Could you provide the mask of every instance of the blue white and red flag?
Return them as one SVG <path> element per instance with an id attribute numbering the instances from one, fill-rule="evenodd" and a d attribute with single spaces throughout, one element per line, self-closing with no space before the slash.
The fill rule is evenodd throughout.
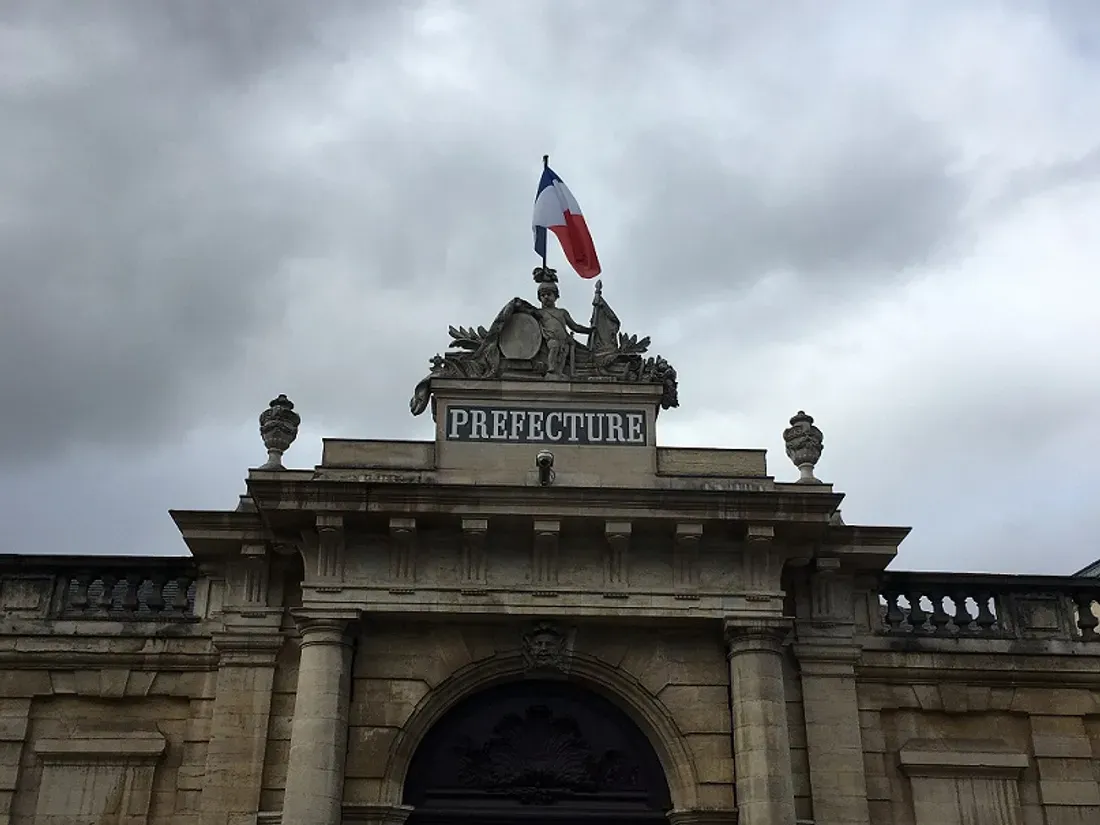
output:
<path id="1" fill-rule="evenodd" d="M 601 270 L 596 251 L 587 224 L 576 199 L 558 175 L 547 164 L 544 168 L 535 199 L 533 222 L 535 252 L 545 261 L 547 248 L 547 230 L 556 234 L 566 258 L 580 276 L 587 279 L 598 276 Z"/>

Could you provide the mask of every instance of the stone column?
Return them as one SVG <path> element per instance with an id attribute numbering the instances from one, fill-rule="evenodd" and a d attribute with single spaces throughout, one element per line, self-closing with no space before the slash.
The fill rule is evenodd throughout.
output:
<path id="1" fill-rule="evenodd" d="M 293 611 L 300 634 L 300 654 L 298 682 L 288 761 L 282 820 L 285 825 L 336 825 L 340 823 L 348 732 L 348 719 L 352 649 L 348 629 L 355 615 L 345 614 L 321 613 L 301 609 Z"/>
<path id="2" fill-rule="evenodd" d="M 232 630 L 216 633 L 213 642 L 219 653 L 219 664 L 203 786 L 200 805 L 202 825 L 225 825 L 256 813 L 259 808 L 276 658 L 286 639 L 276 628 Z"/>
<path id="3" fill-rule="evenodd" d="M 782 617 L 727 619 L 725 624 L 731 684 L 731 709 L 734 738 L 738 825 L 796 825 L 789 738 L 783 675 L 783 649 L 789 633 L 789 622 Z"/>

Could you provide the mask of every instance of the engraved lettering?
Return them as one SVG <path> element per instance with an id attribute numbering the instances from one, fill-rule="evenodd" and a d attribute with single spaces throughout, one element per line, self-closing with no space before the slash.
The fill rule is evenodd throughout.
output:
<path id="1" fill-rule="evenodd" d="M 546 430 L 547 438 L 551 441 L 559 441 L 561 438 L 561 413 L 557 412 L 551 412 L 546 415 Z"/>
<path id="2" fill-rule="evenodd" d="M 528 436 L 529 440 L 536 442 L 543 440 L 544 436 L 543 432 L 545 412 L 534 410 L 529 413 L 529 423 Z"/>
<path id="3" fill-rule="evenodd" d="M 469 411 L 461 408 L 455 408 L 451 407 L 448 411 L 450 418 L 450 426 L 448 432 L 448 438 L 455 439 L 459 437 L 460 430 L 465 427 L 469 420 L 470 416 Z"/>
<path id="4" fill-rule="evenodd" d="M 527 412 L 523 410 L 512 410 L 510 416 L 510 423 L 509 440 L 515 441 L 520 439 L 525 430 L 524 426 L 525 420 L 527 416 Z"/>
<path id="5" fill-rule="evenodd" d="M 648 444 L 648 419 L 644 412 L 627 409 L 565 409 L 549 406 L 534 408 L 508 405 L 499 407 L 462 405 L 449 406 L 443 436 L 447 441 L 528 444 L 625 445 L 635 446 Z"/>
<path id="6" fill-rule="evenodd" d="M 498 440 L 506 440 L 506 426 L 508 414 L 507 410 L 496 409 L 491 412 L 493 425 L 492 433 L 492 438 Z"/>
<path id="7" fill-rule="evenodd" d="M 613 442 L 622 443 L 626 440 L 624 436 L 622 415 L 618 413 L 608 413 L 608 440 Z"/>
<path id="8" fill-rule="evenodd" d="M 488 440 L 489 437 L 487 427 L 487 414 L 486 410 L 476 409 L 472 411 L 473 423 L 471 429 L 471 440 Z"/>

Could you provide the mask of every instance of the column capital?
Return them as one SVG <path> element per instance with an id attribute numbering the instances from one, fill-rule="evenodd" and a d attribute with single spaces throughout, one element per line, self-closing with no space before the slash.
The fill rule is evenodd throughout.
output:
<path id="1" fill-rule="evenodd" d="M 770 652 L 780 654 L 782 650 L 790 641 L 793 622 L 789 617 L 776 616 L 774 617 L 728 618 L 724 620 L 723 629 L 727 647 L 727 656 L 732 657 L 741 653 L 752 651 Z"/>
<path id="2" fill-rule="evenodd" d="M 351 624 L 359 618 L 359 610 L 319 610 L 307 608 L 295 608 L 290 611 L 300 636 L 299 644 L 301 648 L 313 644 L 350 645 L 348 634 Z"/>

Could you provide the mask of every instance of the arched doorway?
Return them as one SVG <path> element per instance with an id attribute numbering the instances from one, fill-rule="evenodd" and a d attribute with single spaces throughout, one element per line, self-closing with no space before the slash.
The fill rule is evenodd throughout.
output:
<path id="1" fill-rule="evenodd" d="M 526 680 L 498 685 L 475 694 L 458 703 L 428 732 L 413 755 L 404 786 L 403 803 L 415 807 L 407 825 L 463 825 L 467 823 L 543 825 L 583 822 L 591 825 L 663 822 L 671 805 L 668 785 L 657 756 L 644 734 L 623 711 L 605 698 L 570 682 Z"/>

